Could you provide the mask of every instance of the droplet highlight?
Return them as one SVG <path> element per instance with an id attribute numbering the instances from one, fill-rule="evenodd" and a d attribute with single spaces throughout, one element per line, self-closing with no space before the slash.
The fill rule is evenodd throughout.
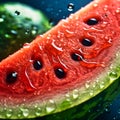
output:
<path id="1" fill-rule="evenodd" d="M 118 74 L 115 72 L 113 71 L 109 73 L 110 80 L 114 80 L 118 78 Z"/>
<path id="2" fill-rule="evenodd" d="M 53 112 L 56 108 L 56 105 L 54 101 L 53 100 L 49 100 L 49 102 L 46 106 L 46 112 L 49 113 Z"/>
<path id="3" fill-rule="evenodd" d="M 101 90 L 102 89 L 105 87 L 104 82 L 101 82 L 99 86 Z"/>
<path id="4" fill-rule="evenodd" d="M 0 18 L 0 22 L 4 22 L 4 19 L 2 18 Z"/>
<path id="5" fill-rule="evenodd" d="M 9 118 L 11 118 L 13 113 L 12 109 L 8 109 L 6 113 L 6 117 Z"/>
<path id="6" fill-rule="evenodd" d="M 73 99 L 77 99 L 79 96 L 79 90 L 75 89 L 75 91 L 74 89 L 72 95 Z"/>
<path id="7" fill-rule="evenodd" d="M 21 108 L 22 113 L 24 117 L 27 117 L 29 114 L 29 110 L 25 108 Z"/>
<path id="8" fill-rule="evenodd" d="M 35 107 L 35 114 L 36 116 L 40 116 L 42 112 L 42 109 L 40 107 L 36 106 Z"/>
<path id="9" fill-rule="evenodd" d="M 67 7 L 68 9 L 68 11 L 73 11 L 74 9 L 74 4 L 73 3 L 69 3 Z"/>

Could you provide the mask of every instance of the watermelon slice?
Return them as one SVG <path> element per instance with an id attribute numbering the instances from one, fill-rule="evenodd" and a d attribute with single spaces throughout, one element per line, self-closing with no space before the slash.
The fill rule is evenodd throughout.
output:
<path id="1" fill-rule="evenodd" d="M 120 61 L 119 63 L 120 55 L 119 51 L 120 29 L 120 0 L 95 0 L 88 5 L 65 20 L 61 20 L 58 25 L 53 28 L 49 31 L 43 35 L 38 36 L 33 42 L 29 44 L 25 44 L 21 49 L 12 55 L 5 59 L 0 62 L 0 118 L 9 118 L 13 119 L 24 118 L 32 118 L 38 116 L 42 116 L 53 113 L 59 112 L 64 110 L 75 106 L 82 103 L 91 98 L 95 96 L 102 91 L 112 84 L 120 75 Z"/>

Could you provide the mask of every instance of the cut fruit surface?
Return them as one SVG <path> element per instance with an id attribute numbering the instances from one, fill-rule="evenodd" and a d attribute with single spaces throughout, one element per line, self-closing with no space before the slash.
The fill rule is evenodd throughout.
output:
<path id="1" fill-rule="evenodd" d="M 86 101 L 93 97 L 108 87 L 112 83 L 120 76 L 120 33 L 120 0 L 95 0 L 74 14 L 70 15 L 66 20 L 62 20 L 53 28 L 49 31 L 43 35 L 38 36 L 34 41 L 29 44 L 25 45 L 18 51 L 12 55 L 0 62 L 0 115 L 1 118 L 6 118 L 6 117 L 14 119 L 19 118 L 30 118 L 38 116 L 42 116 L 53 113 L 58 112 L 73 107 Z M 10 111 L 11 115 L 6 116 Z"/>

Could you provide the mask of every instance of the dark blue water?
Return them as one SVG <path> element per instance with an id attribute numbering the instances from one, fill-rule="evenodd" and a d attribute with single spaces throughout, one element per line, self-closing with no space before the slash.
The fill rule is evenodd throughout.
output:
<path id="1" fill-rule="evenodd" d="M 0 1 L 1 2 L 8 2 L 8 1 L 12 2 L 16 1 L 27 4 L 35 8 L 39 9 L 44 12 L 49 19 L 54 25 L 57 24 L 60 19 L 65 18 L 68 16 L 69 16 L 69 14 L 73 13 L 79 9 L 84 6 L 91 1 L 93 0 L 2 0 L 4 1 Z M 120 96 L 117 96 L 112 102 L 105 110 L 98 118 L 95 119 L 97 120 L 120 120 Z"/>

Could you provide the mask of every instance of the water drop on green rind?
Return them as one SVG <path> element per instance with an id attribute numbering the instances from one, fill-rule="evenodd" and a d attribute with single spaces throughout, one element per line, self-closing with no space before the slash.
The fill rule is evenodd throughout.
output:
<path id="1" fill-rule="evenodd" d="M 27 42 L 28 43 L 32 41 L 37 35 L 42 34 L 51 28 L 51 27 L 48 20 L 42 12 L 32 8 L 29 6 L 23 4 L 17 3 L 6 3 L 0 5 L 0 61 L 8 56 L 13 53 L 20 49 L 23 45 L 23 44 Z M 18 13 L 19 11 L 19 14 L 15 14 Z M 23 12 L 26 11 L 25 13 Z M 17 12 L 15 11 L 17 10 Z"/>
<path id="2" fill-rule="evenodd" d="M 42 117 L 37 118 L 34 120 L 39 120 L 37 119 L 44 120 L 81 120 L 79 119 L 83 120 L 87 120 L 88 119 L 93 120 L 97 117 L 106 109 L 106 104 L 107 106 L 109 101 L 109 105 L 115 97 L 119 94 L 120 94 L 120 89 L 119 85 L 120 83 L 120 79 L 119 77 L 116 81 L 105 90 L 99 94 L 87 101 L 82 104 L 81 104 L 77 106 L 61 112 L 59 113 L 54 114 Z"/>

